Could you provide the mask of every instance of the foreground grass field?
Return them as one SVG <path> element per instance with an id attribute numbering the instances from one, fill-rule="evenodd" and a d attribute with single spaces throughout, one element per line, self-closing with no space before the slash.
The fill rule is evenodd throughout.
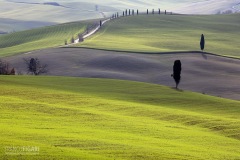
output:
<path id="1" fill-rule="evenodd" d="M 126 17 L 114 20 L 108 23 L 95 35 L 79 46 L 83 47 L 98 48 L 103 49 L 128 51 L 147 52 L 160 52 L 183 51 L 196 51 L 200 50 L 199 43 L 201 34 L 205 34 L 206 44 L 205 51 L 217 54 L 235 57 L 240 57 L 240 50 L 239 46 L 240 42 L 239 36 L 240 32 L 240 24 L 239 13 L 234 15 L 215 15 L 199 16 L 177 15 L 153 15 L 146 15 Z"/>
<path id="2" fill-rule="evenodd" d="M 81 21 L 83 22 L 79 22 L 67 23 L 53 26 L 40 28 L 26 31 L 18 32 L 10 34 L 0 36 L 0 57 L 14 55 L 14 54 L 26 52 L 41 49 L 59 46 L 64 45 L 64 41 L 67 40 L 68 42 L 69 43 L 72 36 L 77 37 L 78 34 L 83 32 L 88 24 L 90 24 L 94 22 L 92 21 Z"/>
<path id="3" fill-rule="evenodd" d="M 8 77 L 0 76 L 0 83 L 1 90 L 0 95 L 0 107 L 1 111 L 0 116 L 0 159 L 69 159 L 73 158 L 86 159 L 195 159 L 239 159 L 240 155 L 239 151 L 240 145 L 240 121 L 239 117 L 240 111 L 240 102 L 207 96 L 184 91 L 179 91 L 166 87 L 151 84 L 114 80 L 69 78 L 65 77 Z M 35 155 L 7 155 L 5 148 L 11 146 L 36 146 L 40 148 L 39 154 Z"/>

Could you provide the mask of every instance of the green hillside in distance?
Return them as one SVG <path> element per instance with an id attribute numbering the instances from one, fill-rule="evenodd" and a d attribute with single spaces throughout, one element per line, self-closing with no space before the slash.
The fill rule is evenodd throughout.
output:
<path id="1" fill-rule="evenodd" d="M 240 145 L 240 121 L 239 117 L 240 111 L 240 102 L 184 91 L 179 91 L 163 86 L 143 83 L 117 80 L 89 79 L 61 77 L 38 77 L 20 76 L 16 77 L 6 76 L 0 76 L 0 83 L 1 90 L 0 95 L 1 100 L 0 103 L 0 159 L 190 159 L 194 160 L 199 159 L 239 159 L 240 155 L 239 151 Z M 39 154 L 33 155 L 7 155 L 5 148 L 9 146 L 36 146 L 40 149 Z"/>
<path id="2" fill-rule="evenodd" d="M 78 34 L 84 32 L 84 31 L 88 24 L 92 24 L 94 22 L 92 21 L 81 21 L 79 22 L 74 22 L 51 26 L 39 28 L 25 31 L 17 32 L 5 35 L 0 36 L 0 57 L 14 55 L 14 54 L 23 53 L 35 50 L 43 49 L 48 48 L 64 45 L 64 41 L 67 40 L 68 42 L 69 43 L 72 36 L 77 37 Z"/>
<path id="3" fill-rule="evenodd" d="M 96 34 L 77 46 L 84 47 L 112 50 L 143 52 L 162 52 L 185 51 L 196 51 L 200 50 L 199 43 L 201 34 L 204 34 L 206 42 L 205 51 L 221 55 L 225 55 L 235 57 L 240 57 L 240 50 L 239 46 L 240 42 L 239 36 L 240 32 L 240 23 L 239 14 L 227 15 L 206 15 L 202 16 L 180 15 L 159 15 L 157 14 L 153 15 L 143 15 L 123 17 L 113 20 L 108 23 Z"/>

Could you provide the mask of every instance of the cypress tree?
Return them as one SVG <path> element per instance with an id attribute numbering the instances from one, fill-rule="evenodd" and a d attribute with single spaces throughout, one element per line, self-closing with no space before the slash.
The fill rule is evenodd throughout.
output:
<path id="1" fill-rule="evenodd" d="M 176 60 L 174 63 L 173 70 L 173 74 L 171 75 L 174 79 L 176 84 L 176 88 L 178 88 L 179 82 L 180 84 L 181 76 L 181 72 L 182 68 L 181 65 L 181 61 L 180 60 Z"/>
<path id="2" fill-rule="evenodd" d="M 205 46 L 205 39 L 203 33 L 201 36 L 200 43 L 200 47 L 202 51 L 204 50 Z"/>
<path id="3" fill-rule="evenodd" d="M 138 16 L 139 12 L 137 9 L 137 14 Z"/>
<path id="4" fill-rule="evenodd" d="M 148 13 L 148 8 L 147 10 L 147 15 Z"/>

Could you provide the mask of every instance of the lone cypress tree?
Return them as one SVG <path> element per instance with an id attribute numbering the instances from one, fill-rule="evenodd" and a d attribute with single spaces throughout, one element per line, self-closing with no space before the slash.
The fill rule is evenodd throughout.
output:
<path id="1" fill-rule="evenodd" d="M 148 13 L 148 8 L 147 10 L 147 15 Z"/>
<path id="2" fill-rule="evenodd" d="M 159 9 L 159 14 L 161 14 L 160 7 Z"/>
<path id="3" fill-rule="evenodd" d="M 201 50 L 203 51 L 205 47 L 205 39 L 203 34 L 201 35 L 200 46 Z"/>
<path id="4" fill-rule="evenodd" d="M 173 70 L 173 74 L 171 75 L 174 79 L 176 84 L 176 88 L 178 88 L 179 82 L 180 84 L 181 76 L 181 69 L 182 71 L 181 65 L 181 61 L 180 60 L 176 60 L 174 63 Z"/>

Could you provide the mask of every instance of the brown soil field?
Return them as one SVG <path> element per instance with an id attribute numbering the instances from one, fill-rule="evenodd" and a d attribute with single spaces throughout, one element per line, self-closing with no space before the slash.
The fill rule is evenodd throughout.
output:
<path id="1" fill-rule="evenodd" d="M 78 48 L 56 48 L 50 49 L 36 51 L 11 57 L 3 58 L 19 71 L 26 74 L 26 66 L 23 59 L 31 57 L 35 58 L 39 58 L 42 63 L 48 65 L 49 71 L 46 75 L 61 76 L 69 76 L 82 77 L 101 78 L 118 79 L 144 82 L 165 85 L 171 87 L 175 87 L 175 83 L 171 75 L 174 61 L 178 59 L 182 61 L 182 69 L 181 82 L 179 86 L 181 91 L 188 90 L 205 94 L 227 98 L 236 100 L 240 100 L 240 60 L 216 56 L 205 53 L 194 52 L 190 53 L 173 53 L 145 54 L 135 53 L 119 52 L 98 50 Z"/>

